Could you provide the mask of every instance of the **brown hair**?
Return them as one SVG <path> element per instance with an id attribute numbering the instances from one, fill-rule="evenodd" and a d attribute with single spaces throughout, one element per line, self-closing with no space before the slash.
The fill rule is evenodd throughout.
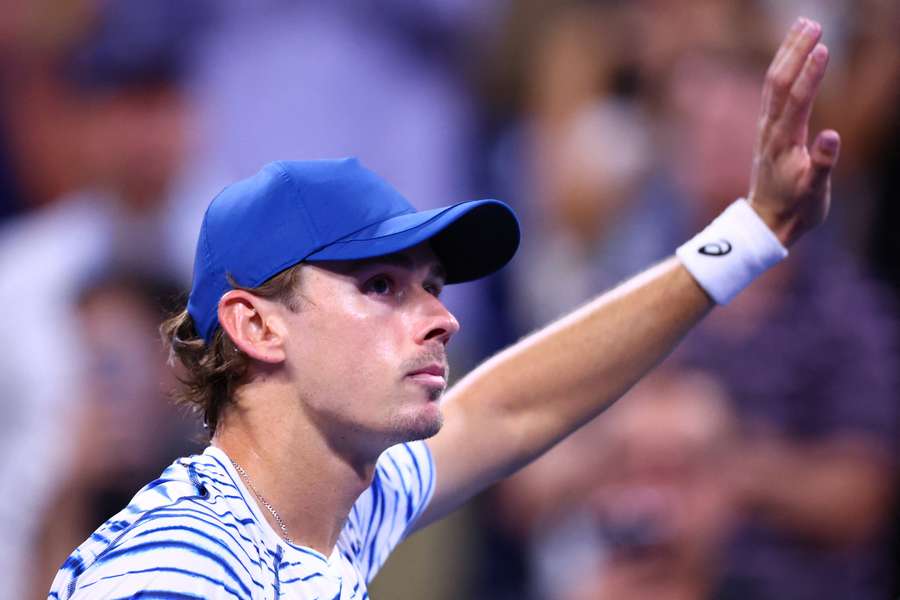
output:
<path id="1" fill-rule="evenodd" d="M 179 369 L 178 379 L 182 386 L 173 391 L 173 398 L 177 404 L 184 405 L 202 416 L 210 437 L 214 435 L 222 409 L 233 399 L 235 390 L 242 383 L 251 359 L 240 351 L 221 327 L 217 328 L 209 345 L 198 333 L 193 319 L 186 308 L 161 323 L 160 332 L 169 353 L 169 363 L 176 367 L 176 358 L 183 368 Z M 280 301 L 293 311 L 299 308 L 299 287 L 301 263 L 278 274 L 257 287 L 241 287 L 228 275 L 229 281 L 234 289 L 241 289 L 260 297 Z"/>

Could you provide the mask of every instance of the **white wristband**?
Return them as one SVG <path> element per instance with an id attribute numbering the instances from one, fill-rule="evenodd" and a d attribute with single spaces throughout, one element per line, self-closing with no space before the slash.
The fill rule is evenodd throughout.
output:
<path id="1" fill-rule="evenodd" d="M 787 256 L 788 252 L 765 223 L 744 199 L 738 199 L 701 232 L 677 249 L 676 254 L 686 268 L 708 294 L 719 304 L 726 304 L 755 278 Z"/>

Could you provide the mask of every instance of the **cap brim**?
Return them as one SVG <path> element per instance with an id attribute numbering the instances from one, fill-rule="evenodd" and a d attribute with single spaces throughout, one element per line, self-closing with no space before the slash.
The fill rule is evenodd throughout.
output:
<path id="1" fill-rule="evenodd" d="M 306 257 L 305 261 L 355 260 L 387 255 L 402 251 L 427 241 L 447 272 L 447 283 L 457 283 L 481 278 L 500 269 L 513 257 L 519 244 L 520 234 L 518 222 L 512 210 L 505 203 L 495 200 L 475 200 L 446 207 L 396 216 L 361 230 Z"/>

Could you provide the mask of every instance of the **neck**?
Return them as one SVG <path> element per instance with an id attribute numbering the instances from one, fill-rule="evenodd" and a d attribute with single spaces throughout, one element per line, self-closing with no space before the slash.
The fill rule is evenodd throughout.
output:
<path id="1" fill-rule="evenodd" d="M 281 518 L 293 544 L 311 548 L 329 557 L 353 505 L 361 494 L 372 482 L 376 457 L 364 460 L 343 456 L 333 448 L 319 431 L 290 408 L 290 404 L 271 400 L 271 396 L 255 402 L 244 393 L 230 407 L 219 423 L 212 443 L 223 451 L 245 471 L 251 493 L 262 495 Z M 262 513 L 277 534 L 284 536 L 281 526 L 258 498 L 254 497 Z"/>

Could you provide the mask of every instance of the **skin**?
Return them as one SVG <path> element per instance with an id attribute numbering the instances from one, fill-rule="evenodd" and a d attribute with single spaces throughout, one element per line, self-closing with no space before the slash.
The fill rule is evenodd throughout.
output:
<path id="1" fill-rule="evenodd" d="M 522 467 L 608 407 L 674 348 L 678 341 L 713 308 L 713 302 L 675 258 L 667 260 L 490 359 L 452 389 L 440 405 L 435 399 L 440 387 L 408 376 L 424 363 L 444 361 L 443 349 L 459 326 L 435 295 L 441 281 L 436 260 L 424 245 L 400 254 L 406 258 L 375 259 L 349 266 L 333 263 L 304 266 L 301 305 L 297 311 L 237 289 L 223 296 L 219 305 L 219 322 L 240 350 L 255 360 L 247 384 L 240 388 L 234 406 L 225 412 L 213 441 L 249 472 L 255 486 L 276 507 L 296 542 L 329 555 L 355 499 L 371 482 L 375 461 L 382 450 L 397 442 L 439 432 L 428 440 L 438 473 L 434 499 L 416 525 L 420 528 L 452 511 L 477 492 Z M 767 72 L 748 202 L 788 247 L 827 216 L 830 197 L 829 176 L 837 159 L 840 137 L 830 129 L 819 134 L 807 149 L 808 117 L 828 59 L 819 24 L 801 18 L 791 28 Z M 389 290 L 370 278 L 383 272 L 395 279 Z"/>
<path id="2" fill-rule="evenodd" d="M 239 389 L 233 409 L 225 412 L 213 442 L 251 474 L 253 483 L 277 509 L 294 538 L 326 555 L 330 553 L 352 504 L 371 481 L 375 461 L 384 449 L 399 442 L 430 437 L 441 428 L 443 417 L 439 402 L 447 381 L 446 345 L 460 326 L 438 298 L 444 279 L 443 270 L 427 244 L 399 254 L 368 261 L 315 263 L 304 265 L 296 309 L 237 290 L 225 294 L 220 304 L 220 321 L 240 349 L 257 360 L 247 383 Z M 317 489 L 315 496 L 303 491 Z"/>

